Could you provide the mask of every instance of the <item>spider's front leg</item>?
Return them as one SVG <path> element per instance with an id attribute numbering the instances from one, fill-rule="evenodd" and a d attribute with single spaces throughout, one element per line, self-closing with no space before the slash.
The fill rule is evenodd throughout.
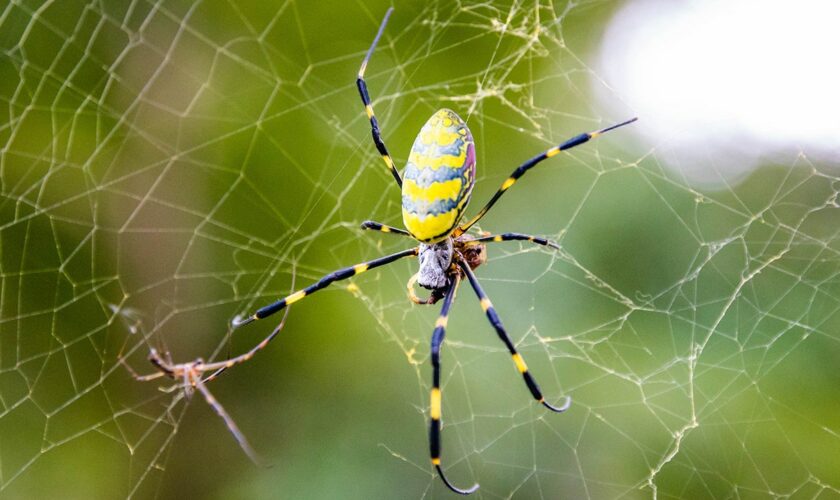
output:
<path id="1" fill-rule="evenodd" d="M 440 383 L 440 352 L 443 342 L 448 319 L 448 315 L 460 281 L 460 274 L 456 272 L 452 276 L 451 283 L 445 297 L 439 318 L 436 322 L 431 342 L 431 359 L 433 370 L 433 381 L 430 398 L 430 420 L 429 437 L 431 461 L 438 472 L 442 480 L 449 489 L 456 493 L 463 495 L 471 494 L 479 488 L 478 483 L 467 489 L 457 488 L 447 479 L 441 467 L 441 429 L 442 395 Z"/>
<path id="2" fill-rule="evenodd" d="M 550 410 L 557 413 L 565 412 L 571 406 L 571 398 L 567 397 L 563 404 L 559 406 L 552 405 L 545 400 L 541 391 L 537 383 L 529 371 L 523 358 L 514 345 L 507 333 L 503 325 L 490 300 L 481 287 L 475 275 L 468 264 L 462 260 L 458 260 L 458 264 L 466 276 L 480 301 L 481 306 L 500 339 L 504 343 L 508 350 L 517 369 L 523 377 L 525 383 L 532 395 L 534 399 Z"/>

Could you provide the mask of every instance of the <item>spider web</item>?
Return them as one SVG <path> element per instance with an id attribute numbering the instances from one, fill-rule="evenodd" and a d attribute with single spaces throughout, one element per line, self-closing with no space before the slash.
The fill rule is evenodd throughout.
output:
<path id="1" fill-rule="evenodd" d="M 427 497 L 445 493 L 429 464 L 426 436 L 430 374 L 428 344 L 437 309 L 410 305 L 403 289 L 417 263 L 401 261 L 332 287 L 292 307 L 285 330 L 270 347 L 208 385 L 271 468 L 253 466 L 200 395 L 188 400 L 175 381 L 136 382 L 130 372 L 151 373 L 149 347 L 170 353 L 174 361 L 219 360 L 249 348 L 273 328 L 272 320 L 231 333 L 231 320 L 343 266 L 407 248 L 410 241 L 357 229 L 368 218 L 400 227 L 400 196 L 374 148 L 352 80 L 387 5 L 287 2 L 12 2 L 0 10 L 0 95 L 5 108 L 0 137 L 0 489 L 7 496 L 190 496 Z M 701 190 L 665 164 L 661 146 L 623 129 L 543 164 L 523 178 L 481 223 L 483 231 L 521 231 L 553 238 L 564 247 L 559 253 L 516 243 L 494 244 L 478 275 L 550 402 L 572 396 L 572 409 L 564 415 L 549 414 L 531 400 L 468 287 L 462 287 L 451 316 L 444 355 L 443 464 L 455 484 L 481 483 L 480 496 L 521 498 L 840 497 L 840 422 L 837 417 L 840 234 L 837 175 L 798 149 L 792 159 L 773 161 L 739 182 Z M 588 60 L 616 3 L 597 0 L 582 2 L 432 2 L 425 6 L 400 4 L 368 69 L 368 82 L 390 151 L 402 165 L 417 129 L 436 108 L 451 107 L 467 120 L 476 138 L 479 172 L 474 204 L 485 201 L 519 162 L 571 136 L 633 115 Z"/>

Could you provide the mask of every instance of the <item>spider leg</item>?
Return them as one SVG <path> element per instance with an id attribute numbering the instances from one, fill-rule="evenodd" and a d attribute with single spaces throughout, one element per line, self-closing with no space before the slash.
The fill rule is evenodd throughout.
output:
<path id="1" fill-rule="evenodd" d="M 378 121 L 375 115 L 364 78 L 364 74 L 366 70 L 368 62 L 379 40 L 383 33 L 388 20 L 393 10 L 392 6 L 386 13 L 372 44 L 369 49 L 360 67 L 356 81 L 357 87 L 367 115 L 370 121 L 373 140 L 378 151 L 382 157 L 387 167 L 396 181 L 398 186 L 402 187 L 402 180 L 390 155 L 382 139 Z"/>
<path id="2" fill-rule="evenodd" d="M 607 127 L 597 131 L 581 134 L 571 138 L 564 142 L 528 160 L 515 169 L 509 177 L 504 181 L 499 189 L 477 215 L 461 226 L 456 231 L 455 237 L 462 234 L 481 219 L 504 193 L 522 176 L 529 170 L 544 160 L 551 157 L 556 156 L 559 152 L 567 150 L 582 144 L 602 134 L 631 123 L 635 122 L 638 118 L 633 118 L 624 122 Z"/>
<path id="3" fill-rule="evenodd" d="M 405 257 L 418 256 L 418 248 L 416 247 L 383 257 L 341 269 L 328 274 L 315 283 L 286 297 L 259 309 L 252 315 L 243 320 L 234 322 L 234 328 L 243 326 L 257 320 L 265 318 L 306 297 L 326 287 L 336 281 L 343 280 L 367 271 L 390 263 Z"/>
<path id="4" fill-rule="evenodd" d="M 468 245 L 490 242 L 519 241 L 528 241 L 539 245 L 546 246 L 559 250 L 560 250 L 560 246 L 556 243 L 550 240 L 544 238 L 518 233 L 502 233 L 502 234 L 483 236 L 472 240 L 464 241 L 463 244 Z"/>
<path id="5" fill-rule="evenodd" d="M 460 274 L 455 274 L 441 309 L 440 315 L 436 323 L 431 342 L 431 360 L 433 368 L 433 384 L 430 399 L 430 425 L 429 436 L 431 460 L 442 480 L 449 489 L 456 493 L 463 495 L 471 494 L 479 488 L 478 483 L 467 489 L 460 489 L 451 484 L 445 475 L 441 467 L 440 453 L 441 449 L 441 421 L 442 395 L 440 385 L 440 351 L 444 338 L 450 308 L 455 296 L 460 279 Z"/>
<path id="6" fill-rule="evenodd" d="M 165 372 L 159 370 L 153 373 L 144 375 L 140 375 L 122 358 L 120 358 L 119 361 L 129 372 L 133 378 L 137 381 L 141 382 L 145 382 L 155 380 L 163 377 L 167 375 Z"/>
<path id="7" fill-rule="evenodd" d="M 464 272 L 480 301 L 481 306 L 490 322 L 496 331 L 498 335 L 509 351 L 518 370 L 522 375 L 527 386 L 535 400 L 536 400 L 550 410 L 559 413 L 566 411 L 569 407 L 571 403 L 571 399 L 567 397 L 565 402 L 559 407 L 554 406 L 545 401 L 537 383 L 529 372 L 526 363 L 515 347 L 504 328 L 502 323 L 491 302 L 481 287 L 475 275 L 467 264 L 460 260 L 458 264 Z"/>
<path id="8" fill-rule="evenodd" d="M 390 233 L 397 234 L 405 236 L 411 236 L 407 231 L 391 226 L 386 225 L 373 221 L 367 220 L 369 221 L 364 221 L 361 225 L 361 229 L 366 230 L 372 230 L 381 232 L 386 233 Z"/>
<path id="9" fill-rule="evenodd" d="M 160 370 L 155 374 L 144 376 L 138 376 L 132 372 L 137 380 L 146 381 L 166 376 L 176 380 L 180 379 L 180 386 L 184 392 L 185 397 L 189 400 L 193 390 L 199 390 L 208 404 L 224 421 L 229 430 L 248 457 L 256 464 L 264 465 L 232 418 L 204 384 L 211 380 L 226 368 L 225 363 L 205 363 L 200 359 L 188 363 L 176 364 L 162 358 L 156 349 L 151 348 L 149 358 L 150 362 Z M 201 378 L 203 373 L 220 368 L 218 371 L 206 379 Z M 282 321 L 273 334 L 277 333 L 284 326 Z"/>
<path id="10" fill-rule="evenodd" d="M 204 363 L 201 367 L 201 372 L 204 373 L 210 371 L 214 371 L 208 376 L 200 381 L 206 383 L 216 378 L 228 369 L 238 364 L 244 363 L 252 358 L 256 353 L 262 349 L 277 336 L 284 327 L 291 307 L 287 307 L 280 322 L 270 334 L 247 352 L 235 357 L 221 361 L 209 363 Z"/>
<path id="11" fill-rule="evenodd" d="M 264 466 L 263 462 L 255 451 L 251 446 L 232 418 L 218 401 L 212 394 L 200 378 L 197 378 L 194 386 L 204 397 L 209 406 L 216 412 L 218 416 L 222 418 L 228 429 L 234 437 L 242 449 L 251 460 L 257 465 Z"/>
<path id="12" fill-rule="evenodd" d="M 414 291 L 414 287 L 417 281 L 418 281 L 419 273 L 415 273 L 409 280 L 406 285 L 409 299 L 414 303 L 420 305 L 430 305 L 434 304 L 442 298 L 443 298 L 443 294 L 441 290 L 437 289 L 431 291 L 428 298 L 424 299 L 420 298 Z"/>

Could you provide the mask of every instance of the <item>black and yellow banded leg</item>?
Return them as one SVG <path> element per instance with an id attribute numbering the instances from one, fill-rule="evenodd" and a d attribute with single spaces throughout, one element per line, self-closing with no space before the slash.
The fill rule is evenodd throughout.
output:
<path id="1" fill-rule="evenodd" d="M 370 58 L 383 33 L 388 20 L 393 10 L 392 6 L 386 13 L 372 44 L 369 49 L 360 67 L 356 81 L 357 87 L 371 125 L 372 135 L 374 143 L 384 162 L 399 186 L 402 187 L 402 180 L 392 159 L 382 139 L 378 121 L 375 116 L 371 101 L 364 78 L 364 75 Z"/>
<path id="2" fill-rule="evenodd" d="M 460 280 L 460 275 L 455 274 L 442 306 L 440 314 L 436 322 L 431 342 L 431 359 L 433 370 L 433 381 L 430 399 L 430 424 L 429 437 L 431 461 L 446 486 L 455 493 L 464 495 L 471 494 L 479 488 L 478 483 L 467 489 L 460 489 L 451 484 L 445 475 L 441 467 L 441 428 L 442 396 L 440 384 L 440 353 L 445 334 L 450 309 L 455 297 Z"/>
<path id="3" fill-rule="evenodd" d="M 367 220 L 369 221 L 364 221 L 361 225 L 361 229 L 366 230 L 370 230 L 401 235 L 404 236 L 411 236 L 407 231 L 391 226 L 386 225 L 373 221 Z"/>
<path id="4" fill-rule="evenodd" d="M 546 246 L 559 250 L 560 250 L 560 246 L 556 243 L 550 240 L 544 238 L 518 233 L 503 233 L 501 234 L 485 236 L 464 242 L 467 244 L 493 242 L 516 241 L 528 241 L 539 245 Z"/>
<path id="5" fill-rule="evenodd" d="M 529 170 L 544 160 L 555 156 L 561 152 L 585 143 L 594 138 L 602 134 L 634 122 L 639 118 L 633 118 L 624 122 L 607 127 L 593 132 L 585 133 L 575 136 L 556 146 L 528 160 L 514 170 L 510 176 L 504 181 L 499 189 L 477 215 L 461 226 L 456 232 L 455 236 L 462 234 L 481 219 L 504 193 L 511 187 Z"/>
<path id="6" fill-rule="evenodd" d="M 566 411 L 569 407 L 571 403 L 571 399 L 567 397 L 565 402 L 559 407 L 554 406 L 545 401 L 537 383 L 529 372 L 523 357 L 519 354 L 505 330 L 503 325 L 491 302 L 481 287 L 475 275 L 468 265 L 464 261 L 459 261 L 459 265 L 466 275 L 471 285 L 479 299 L 481 306 L 490 322 L 496 331 L 498 335 L 509 351 L 517 369 L 522 375 L 526 384 L 532 395 L 536 400 L 550 410 L 559 413 Z"/>
<path id="7" fill-rule="evenodd" d="M 418 248 L 416 247 L 380 258 L 341 269 L 328 274 L 315 283 L 284 298 L 257 310 L 254 314 L 241 321 L 234 323 L 234 327 L 240 327 L 257 320 L 265 318 L 306 297 L 326 287 L 336 281 L 343 280 L 381 266 L 388 264 L 405 257 L 417 256 Z"/>
<path id="8" fill-rule="evenodd" d="M 282 331 L 291 308 L 287 307 L 280 322 L 270 334 L 248 351 L 240 355 L 225 360 L 202 364 L 201 369 L 202 373 L 213 371 L 210 375 L 202 379 L 200 383 L 207 383 L 213 380 L 230 368 L 234 366 L 248 361 L 258 352 L 264 348 Z"/>

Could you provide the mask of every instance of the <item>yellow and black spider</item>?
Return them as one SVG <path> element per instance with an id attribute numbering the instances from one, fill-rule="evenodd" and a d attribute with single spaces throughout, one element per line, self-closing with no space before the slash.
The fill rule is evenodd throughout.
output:
<path id="1" fill-rule="evenodd" d="M 411 149 L 407 164 L 401 177 L 383 141 L 364 78 L 366 67 L 394 8 L 387 12 L 358 72 L 357 87 L 371 125 L 373 140 L 387 167 L 402 191 L 402 212 L 405 230 L 370 221 L 363 222 L 362 228 L 411 237 L 419 242 L 419 246 L 332 272 L 311 285 L 260 309 L 234 326 L 239 327 L 272 315 L 333 283 L 407 257 L 419 257 L 419 272 L 408 281 L 409 297 L 417 304 L 432 304 L 443 298 L 443 304 L 431 338 L 431 356 L 433 378 L 430 401 L 430 423 L 429 436 L 431 461 L 446 486 L 454 492 L 466 495 L 478 490 L 478 483 L 467 489 L 457 488 L 448 481 L 441 467 L 441 422 L 440 351 L 444 338 L 449 312 L 461 280 L 466 277 L 477 296 L 490 323 L 508 350 L 532 396 L 549 410 L 560 413 L 569 408 L 569 397 L 558 407 L 546 401 L 522 357 L 515 348 L 491 302 L 472 271 L 486 261 L 485 243 L 520 240 L 560 249 L 555 243 L 542 238 L 515 233 L 473 237 L 465 233 L 483 217 L 498 200 L 524 173 L 542 161 L 588 141 L 598 135 L 633 122 L 636 118 L 593 132 L 578 135 L 528 160 L 516 168 L 476 216 L 459 225 L 464 210 L 469 202 L 475 180 L 476 160 L 473 137 L 465 122 L 452 110 L 440 109 L 423 125 Z M 138 379 L 149 380 L 163 376 L 182 380 L 187 392 L 196 387 L 224 420 L 245 452 L 256 461 L 255 454 L 229 416 L 203 385 L 226 369 L 249 360 L 279 334 L 282 323 L 267 337 L 243 355 L 208 364 L 199 359 L 190 363 L 176 364 L 164 361 L 154 349 L 150 357 L 158 372 Z M 427 299 L 418 298 L 412 290 L 415 283 L 431 291 Z M 205 372 L 214 373 L 202 379 Z"/>

